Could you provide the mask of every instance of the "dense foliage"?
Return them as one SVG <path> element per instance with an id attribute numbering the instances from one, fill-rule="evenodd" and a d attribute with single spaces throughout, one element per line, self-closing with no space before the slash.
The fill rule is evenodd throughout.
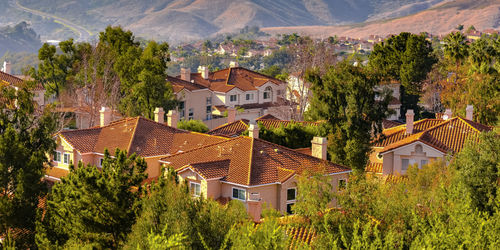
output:
<path id="1" fill-rule="evenodd" d="M 438 62 L 433 54 L 433 49 L 430 42 L 426 40 L 425 34 L 417 35 L 404 32 L 398 35 L 393 36 L 382 42 L 374 45 L 373 51 L 369 57 L 369 65 L 370 69 L 382 76 L 383 81 L 388 82 L 394 80 L 401 83 L 401 99 L 402 103 L 401 112 L 401 116 L 404 121 L 406 110 L 411 109 L 415 111 L 418 119 L 420 107 L 417 105 L 422 90 L 422 86 L 432 68 L 433 64 Z"/>
<path id="2" fill-rule="evenodd" d="M 178 128 L 195 132 L 205 133 L 209 131 L 207 125 L 200 120 L 182 120 L 178 122 Z"/>
<path id="3" fill-rule="evenodd" d="M 20 236 L 18 247 L 26 247 L 33 243 L 34 239 L 35 223 L 37 216 L 40 211 L 39 204 L 47 192 L 47 185 L 43 180 L 49 160 L 47 156 L 55 149 L 55 143 L 51 136 L 55 130 L 57 121 L 49 108 L 42 112 L 37 111 L 32 101 L 33 96 L 25 85 L 18 90 L 10 87 L 0 87 L 0 235 L 6 235 L 10 231 Z M 27 232 L 27 234 L 18 234 L 21 232 Z"/>
<path id="4" fill-rule="evenodd" d="M 362 66 L 353 66 L 346 60 L 329 69 L 323 76 L 317 71 L 308 72 L 307 80 L 312 83 L 313 96 L 309 113 L 310 118 L 314 120 L 324 120 L 323 127 L 328 133 L 328 151 L 332 162 L 345 164 L 358 171 L 363 171 L 367 163 L 367 156 L 371 149 L 371 142 L 382 130 L 382 120 L 389 114 L 388 105 L 390 98 L 390 93 L 379 91 L 375 88 L 379 80 Z"/>
<path id="5" fill-rule="evenodd" d="M 37 227 L 37 243 L 39 247 L 48 248 L 56 245 L 63 246 L 91 246 L 99 248 L 116 248 L 124 242 L 134 223 L 136 214 L 139 210 L 139 203 L 141 196 L 141 184 L 148 177 L 145 173 L 147 166 L 145 160 L 134 155 L 127 156 L 127 152 L 117 149 L 112 157 L 106 149 L 101 168 L 91 165 L 85 166 L 80 162 L 77 168 L 70 166 L 71 172 L 59 182 L 55 184 L 47 199 L 46 214 Z"/>

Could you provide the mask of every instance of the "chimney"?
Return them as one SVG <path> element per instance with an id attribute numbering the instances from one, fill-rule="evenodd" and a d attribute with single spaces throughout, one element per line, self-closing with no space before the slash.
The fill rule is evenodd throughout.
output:
<path id="1" fill-rule="evenodd" d="M 191 80 L 190 75 L 191 77 L 191 72 L 189 68 L 181 68 L 181 78 L 182 80 L 190 82 Z"/>
<path id="2" fill-rule="evenodd" d="M 248 213 L 252 218 L 254 222 L 259 222 L 261 218 L 262 208 L 262 201 L 259 193 L 250 193 L 249 198 L 247 201 L 248 207 Z"/>
<path id="3" fill-rule="evenodd" d="M 473 105 L 467 105 L 466 110 L 466 119 L 469 120 L 473 121 Z"/>
<path id="4" fill-rule="evenodd" d="M 208 79 L 209 72 L 208 67 L 204 66 L 199 66 L 198 69 L 198 73 L 201 73 L 202 78 L 204 79 Z"/>
<path id="5" fill-rule="evenodd" d="M 235 121 L 236 119 L 236 109 L 233 107 L 231 107 L 227 109 L 227 123 L 231 123 Z"/>
<path id="6" fill-rule="evenodd" d="M 159 123 L 164 123 L 164 119 L 165 113 L 162 107 L 157 107 L 154 112 L 154 120 Z"/>
<path id="7" fill-rule="evenodd" d="M 178 116 L 178 114 L 176 110 L 171 110 L 168 112 L 167 119 L 167 125 L 174 128 L 177 128 Z"/>
<path id="8" fill-rule="evenodd" d="M 7 61 L 4 61 L 3 65 L 2 70 L 4 73 L 11 74 L 11 63 Z"/>
<path id="9" fill-rule="evenodd" d="M 255 124 L 255 121 L 251 121 L 248 129 L 249 131 L 249 136 L 253 138 L 259 138 L 259 129 L 258 125 Z"/>
<path id="10" fill-rule="evenodd" d="M 312 156 L 325 160 L 327 160 L 327 139 L 324 137 L 314 137 L 312 141 L 311 140 L 312 146 Z"/>
<path id="11" fill-rule="evenodd" d="M 239 67 L 239 66 L 238 62 L 232 61 L 230 63 L 230 68 Z"/>
<path id="12" fill-rule="evenodd" d="M 109 125 L 111 121 L 111 109 L 108 107 L 106 107 L 102 106 L 100 112 L 100 125 L 101 127 Z"/>
<path id="13" fill-rule="evenodd" d="M 411 134 L 413 133 L 414 119 L 414 113 L 413 109 L 408 109 L 406 113 L 406 132 L 407 134 Z"/>
<path id="14" fill-rule="evenodd" d="M 452 118 L 452 113 L 451 109 L 446 109 L 443 116 L 443 120 L 447 120 Z"/>

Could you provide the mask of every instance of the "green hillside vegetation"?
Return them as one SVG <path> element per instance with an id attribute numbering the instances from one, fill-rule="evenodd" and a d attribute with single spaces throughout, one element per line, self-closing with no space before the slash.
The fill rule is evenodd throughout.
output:
<path id="1" fill-rule="evenodd" d="M 38 56 L 36 53 L 28 52 L 18 52 L 16 53 L 7 51 L 1 58 L 0 56 L 0 63 L 7 61 L 11 63 L 11 73 L 16 75 L 23 74 L 25 70 L 29 69 L 30 65 L 35 67 L 39 64 Z"/>

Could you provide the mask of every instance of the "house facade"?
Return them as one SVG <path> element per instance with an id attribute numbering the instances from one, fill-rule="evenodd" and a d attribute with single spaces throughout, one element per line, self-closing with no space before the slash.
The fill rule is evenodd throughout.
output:
<path id="1" fill-rule="evenodd" d="M 317 137 L 313 141 L 313 155 L 307 155 L 257 138 L 258 134 L 254 126 L 249 126 L 252 131 L 250 137 L 242 136 L 167 157 L 161 159 L 162 164 L 166 167 L 173 167 L 178 172 L 179 176 L 189 184 L 192 195 L 217 200 L 237 199 L 243 202 L 250 214 L 259 216 L 263 202 L 284 213 L 292 213 L 292 206 L 296 203 L 297 191 L 297 176 L 306 170 L 314 172 L 321 171 L 326 175 L 331 176 L 331 183 L 335 191 L 345 186 L 351 170 L 347 167 L 326 161 L 326 139 Z M 332 205 L 336 205 L 334 200 Z"/>
<path id="2" fill-rule="evenodd" d="M 286 83 L 250 70 L 233 65 L 233 67 L 213 72 L 209 72 L 207 67 L 200 66 L 197 73 L 191 73 L 189 69 L 181 69 L 181 75 L 176 77 L 168 77 L 167 79 L 172 85 L 177 98 L 180 102 L 178 111 L 181 119 L 195 119 L 204 121 L 212 128 L 214 127 L 210 121 L 216 117 L 222 117 L 227 115 L 227 109 L 236 107 L 239 111 L 238 118 L 254 119 L 262 115 L 267 110 L 281 116 L 285 116 L 289 111 L 290 107 L 285 100 Z"/>
<path id="3" fill-rule="evenodd" d="M 404 175 L 409 167 L 416 164 L 419 168 L 437 159 L 443 159 L 448 155 L 453 155 L 460 151 L 468 140 L 477 141 L 481 132 L 491 131 L 491 127 L 478 123 L 473 121 L 473 107 L 468 105 L 466 119 L 459 116 L 452 117 L 451 110 L 447 110 L 442 119 L 424 119 L 413 122 L 413 110 L 408 110 L 406 117 L 407 123 L 402 125 L 392 127 L 384 130 L 382 138 L 374 142 L 373 152 L 370 156 L 370 161 L 366 169 L 368 173 L 385 176 L 390 175 Z"/>
<path id="4" fill-rule="evenodd" d="M 23 84 L 25 76 L 16 76 L 11 74 L 11 66 L 9 62 L 5 62 L 0 73 L 0 86 L 8 86 L 16 88 L 16 89 Z M 37 105 L 38 107 L 42 107 L 46 104 L 45 95 L 45 90 L 41 84 L 38 84 L 31 88 L 30 87 L 30 91 L 33 95 L 33 100 Z"/>

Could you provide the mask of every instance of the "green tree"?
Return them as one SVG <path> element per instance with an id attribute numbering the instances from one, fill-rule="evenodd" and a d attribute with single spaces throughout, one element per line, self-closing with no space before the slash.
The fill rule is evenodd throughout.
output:
<path id="1" fill-rule="evenodd" d="M 207 125 L 200 120 L 180 120 L 178 124 L 178 128 L 195 132 L 205 133 L 209 131 Z"/>
<path id="2" fill-rule="evenodd" d="M 11 229 L 17 232 L 29 232 L 25 235 L 20 234 L 17 236 L 26 237 L 21 239 L 12 239 L 17 241 L 16 247 L 29 248 L 33 247 L 35 223 L 40 200 L 44 197 L 47 191 L 47 185 L 43 180 L 49 161 L 48 157 L 55 148 L 55 142 L 52 137 L 56 127 L 57 120 L 48 107 L 41 114 L 35 109 L 32 99 L 34 94 L 31 94 L 25 85 L 17 90 L 10 87 L 0 87 L 0 209 L 0 235 L 6 236 Z"/>
<path id="3" fill-rule="evenodd" d="M 37 240 L 39 246 L 50 245 L 93 245 L 100 248 L 112 247 L 116 248 L 122 244 L 135 221 L 136 214 L 139 210 L 139 204 L 142 188 L 141 184 L 148 177 L 145 173 L 147 166 L 145 160 L 135 155 L 127 156 L 127 152 L 116 149 L 113 157 L 106 149 L 101 169 L 92 165 L 85 166 L 80 162 L 77 168 L 72 167 L 69 174 L 53 187 L 47 201 L 47 209 L 41 226 L 37 231 L 41 233 Z"/>
<path id="4" fill-rule="evenodd" d="M 433 54 L 433 50 L 431 44 L 426 38 L 424 34 L 419 35 L 403 32 L 386 40 L 381 43 L 375 45 L 373 51 L 370 55 L 368 67 L 381 76 L 385 82 L 390 82 L 390 80 L 398 80 L 401 84 L 401 100 L 402 104 L 401 111 L 401 118 L 405 119 L 406 110 L 413 109 L 419 117 L 419 106 L 417 105 L 422 89 L 423 81 L 427 78 L 427 74 L 431 71 L 432 67 L 437 61 L 436 57 Z"/>
<path id="5" fill-rule="evenodd" d="M 466 37 L 460 32 L 453 32 L 449 34 L 444 38 L 445 45 L 444 43 L 444 53 L 446 57 L 454 61 L 456 65 L 457 71 L 455 72 L 458 72 L 458 68 L 461 64 L 466 57 L 467 59 L 468 53 L 468 45 L 466 41 Z"/>
<path id="6" fill-rule="evenodd" d="M 258 124 L 260 130 L 259 137 L 264 140 L 293 149 L 311 147 L 311 140 L 316 136 L 322 135 L 318 127 L 312 126 L 307 126 L 297 122 L 291 122 L 284 126 L 282 125 L 276 128 L 266 128 L 260 121 Z M 249 131 L 245 131 L 245 135 L 247 135 Z"/>
<path id="7" fill-rule="evenodd" d="M 133 77 L 121 82 L 127 82 L 121 87 L 124 94 L 124 98 L 122 98 L 120 105 L 122 111 L 130 116 L 142 115 L 148 118 L 154 118 L 154 109 L 157 107 L 162 107 L 166 110 L 172 109 L 175 105 L 175 99 L 171 85 L 166 82 L 166 64 L 169 59 L 168 54 L 168 44 L 164 43 L 159 44 L 153 41 L 150 41 L 139 57 L 128 63 L 133 63 L 132 72 L 136 72 L 138 75 L 121 75 L 124 77 Z"/>
<path id="8" fill-rule="evenodd" d="M 212 200 L 206 200 L 201 197 L 196 199 L 191 196 L 187 183 L 181 182 L 173 169 L 167 169 L 165 178 L 160 178 L 157 182 L 153 183 L 148 191 L 147 197 L 142 201 L 142 210 L 128 238 L 125 249 L 150 249 L 151 245 L 145 240 L 150 234 L 161 235 L 165 238 L 169 238 L 182 233 L 186 238 L 185 244 L 188 248 L 195 249 L 220 249 L 227 234 L 233 225 L 246 221 L 248 217 L 243 204 L 239 201 L 234 200 L 223 206 Z"/>
<path id="9" fill-rule="evenodd" d="M 318 71 L 311 71 L 306 74 L 306 80 L 312 83 L 313 96 L 308 116 L 315 120 L 325 120 L 322 126 L 330 134 L 328 151 L 333 162 L 345 164 L 360 172 L 364 171 L 368 158 L 368 154 L 371 150 L 371 140 L 382 131 L 382 120 L 389 114 L 388 105 L 391 96 L 390 93 L 377 91 L 375 88 L 378 83 L 378 79 L 361 66 L 353 66 L 346 60 L 329 69 L 322 77 Z"/>
<path id="10" fill-rule="evenodd" d="M 292 208 L 293 212 L 306 217 L 312 220 L 313 224 L 315 224 L 321 221 L 321 214 L 324 213 L 334 198 L 333 187 L 331 183 L 331 176 L 324 175 L 324 171 L 321 171 L 312 175 L 311 173 L 306 171 L 300 175 L 297 181 L 297 202 Z"/>
<path id="11" fill-rule="evenodd" d="M 470 197 L 473 208 L 477 208 L 481 211 L 485 211 L 491 214 L 494 212 L 494 207 L 497 206 L 496 201 L 498 187 L 498 180 L 500 176 L 500 139 L 497 134 L 493 132 L 483 133 L 479 136 L 480 143 L 469 142 L 457 156 L 452 165 L 458 170 L 458 182 L 464 185 L 466 191 L 466 195 Z"/>
<path id="12" fill-rule="evenodd" d="M 40 63 L 37 68 L 32 67 L 29 71 L 30 76 L 44 87 L 48 94 L 54 94 L 57 98 L 66 87 L 68 83 L 75 74 L 73 66 L 80 60 L 80 55 L 77 44 L 76 46 L 71 38 L 69 40 L 61 42 L 59 45 L 62 53 L 57 53 L 56 47 L 54 45 L 50 45 L 46 43 L 39 49 L 38 56 Z"/>
<path id="13" fill-rule="evenodd" d="M 256 225 L 252 222 L 248 222 L 241 225 L 235 225 L 227 235 L 227 242 L 231 245 L 231 249 L 249 249 L 253 250 L 262 249 L 285 249 L 288 247 L 290 239 L 286 234 L 283 226 L 279 225 L 277 218 L 269 217 L 263 223 Z"/>

